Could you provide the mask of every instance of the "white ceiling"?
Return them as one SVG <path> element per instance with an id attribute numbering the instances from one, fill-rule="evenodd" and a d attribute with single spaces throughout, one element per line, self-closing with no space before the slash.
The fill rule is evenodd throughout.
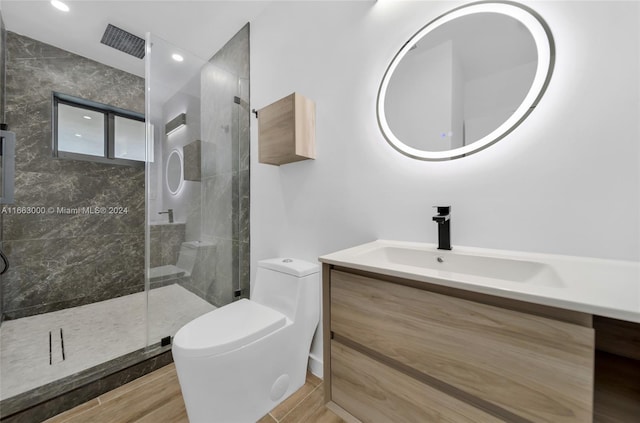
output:
<path id="1" fill-rule="evenodd" d="M 149 32 L 203 59 L 209 59 L 242 27 L 263 11 L 270 1 L 162 0 L 66 0 L 70 12 L 62 12 L 51 6 L 49 0 L 0 0 L 0 6 L 6 29 L 137 75 L 144 76 L 144 61 L 99 43 L 106 27 L 110 23 L 142 38 Z"/>

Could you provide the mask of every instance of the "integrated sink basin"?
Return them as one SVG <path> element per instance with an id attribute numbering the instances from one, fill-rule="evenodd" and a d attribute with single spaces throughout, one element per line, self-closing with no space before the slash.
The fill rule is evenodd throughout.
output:
<path id="1" fill-rule="evenodd" d="M 359 253 L 353 255 L 352 259 L 378 266 L 407 266 L 419 268 L 435 272 L 433 276 L 444 277 L 452 277 L 456 274 L 514 282 L 561 287 L 563 286 L 562 280 L 552 267 L 544 263 L 491 256 L 476 255 L 451 251 L 442 251 L 427 247 L 419 248 L 415 246 L 393 246 L 377 244 Z"/>
<path id="2" fill-rule="evenodd" d="M 640 262 L 615 260 L 489 249 L 455 245 L 452 250 L 439 250 L 435 244 L 386 240 L 377 240 L 322 256 L 318 259 L 327 266 L 357 270 L 409 280 L 502 297 L 640 323 Z"/>

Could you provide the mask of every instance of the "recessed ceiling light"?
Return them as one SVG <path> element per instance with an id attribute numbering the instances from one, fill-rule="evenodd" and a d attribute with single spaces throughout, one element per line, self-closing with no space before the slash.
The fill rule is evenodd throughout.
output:
<path id="1" fill-rule="evenodd" d="M 172 59 L 178 62 L 182 62 L 184 59 L 180 54 L 175 53 L 173 54 L 172 55 Z"/>
<path id="2" fill-rule="evenodd" d="M 66 4 L 59 0 L 51 0 L 51 2 L 50 2 L 53 6 L 59 10 L 66 12 L 67 12 L 70 10 L 68 6 Z"/>
<path id="3" fill-rule="evenodd" d="M 74 135 L 79 138 L 83 137 L 82 136 L 81 134 L 77 133 Z"/>
<path id="4" fill-rule="evenodd" d="M 83 117 L 84 119 L 91 120 L 92 118 L 91 116 L 85 115 Z"/>

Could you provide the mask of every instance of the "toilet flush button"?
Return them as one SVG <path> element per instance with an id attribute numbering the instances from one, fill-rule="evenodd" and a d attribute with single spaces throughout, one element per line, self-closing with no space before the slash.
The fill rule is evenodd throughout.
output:
<path id="1" fill-rule="evenodd" d="M 283 259 L 282 262 L 285 263 L 290 263 L 294 261 L 291 259 Z"/>
<path id="2" fill-rule="evenodd" d="M 285 374 L 279 377 L 274 383 L 271 389 L 270 397 L 272 401 L 276 401 L 280 399 L 286 392 L 289 386 L 290 380 L 289 375 Z"/>

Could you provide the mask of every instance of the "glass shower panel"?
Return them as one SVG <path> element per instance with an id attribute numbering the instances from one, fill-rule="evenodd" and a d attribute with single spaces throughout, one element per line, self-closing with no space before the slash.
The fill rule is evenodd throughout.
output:
<path id="1" fill-rule="evenodd" d="M 216 239 L 206 236 L 202 226 L 210 226 L 208 211 L 204 205 L 203 198 L 206 182 L 203 171 L 208 165 L 204 144 L 208 141 L 201 129 L 212 121 L 212 116 L 203 114 L 202 75 L 209 66 L 208 62 L 153 35 L 148 35 L 146 60 L 147 104 L 147 132 L 153 135 L 153 154 L 147 154 L 147 188 L 146 267 L 148 345 L 152 346 L 174 335 L 180 327 L 199 316 L 225 304 L 215 301 L 211 294 L 221 282 L 217 280 L 218 251 Z M 183 60 L 174 60 L 175 55 L 179 55 Z"/>
<path id="2" fill-rule="evenodd" d="M 249 137 L 250 131 L 249 92 L 249 27 L 248 23 L 209 60 L 204 60 L 153 35 L 148 35 L 146 60 L 147 104 L 147 128 L 155 142 L 147 144 L 155 150 L 153 154 L 147 154 L 147 224 L 146 279 L 147 295 L 148 345 L 164 344 L 181 327 L 196 317 L 243 297 L 249 297 Z M 176 54 L 183 60 L 175 61 Z"/>
<path id="3" fill-rule="evenodd" d="M 250 196 L 250 173 L 249 169 L 250 145 L 250 121 L 252 116 L 249 105 L 249 68 L 247 59 L 245 73 L 239 71 L 238 80 L 238 86 L 240 101 L 236 108 L 238 119 L 238 131 L 237 135 L 238 151 L 237 163 L 238 167 L 238 194 L 237 209 L 238 219 L 237 223 L 238 257 L 237 265 L 238 271 L 238 286 L 242 297 L 248 298 L 250 293 L 250 257 L 249 253 L 250 239 L 249 214 Z M 239 33 L 247 39 L 244 44 L 248 54 L 248 45 L 249 29 L 248 25 Z"/>

